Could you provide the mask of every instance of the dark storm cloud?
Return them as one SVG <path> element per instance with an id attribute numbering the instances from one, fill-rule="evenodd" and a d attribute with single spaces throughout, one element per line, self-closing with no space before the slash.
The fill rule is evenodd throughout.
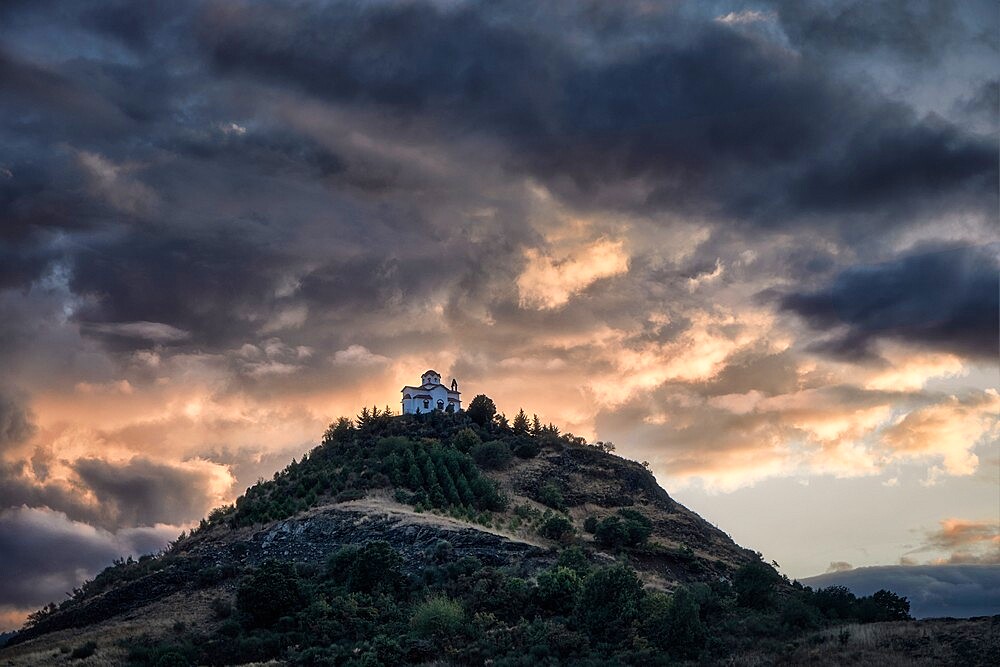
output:
<path id="1" fill-rule="evenodd" d="M 911 614 L 917 618 L 948 617 L 969 617 L 999 614 L 1000 608 L 1000 565 L 927 565 L 923 566 L 898 566 L 868 567 L 826 574 L 800 580 L 804 584 L 817 588 L 838 585 L 845 586 L 858 595 L 869 595 L 880 589 L 887 589 L 908 598 L 911 604 Z"/>
<path id="2" fill-rule="evenodd" d="M 511 166 L 541 176 L 576 200 L 613 203 L 600 197 L 604 183 L 647 178 L 647 186 L 623 203 L 644 209 L 709 210 L 780 227 L 814 213 L 861 213 L 896 225 L 919 212 L 918 204 L 933 201 L 979 212 L 993 210 L 997 160 L 992 143 L 939 120 L 920 120 L 908 108 L 838 80 L 830 71 L 708 20 L 649 18 L 655 29 L 640 28 L 635 18 L 597 27 L 586 13 L 559 15 L 561 33 L 539 24 L 503 20 L 518 3 L 471 3 L 448 9 L 417 3 L 365 6 L 335 2 L 320 12 L 257 6 L 211 15 L 201 38 L 222 72 L 294 86 L 327 100 L 372 105 L 406 117 L 436 119 L 454 131 L 486 133 L 500 138 L 512 151 Z M 586 53 L 561 34 L 584 35 L 597 52 Z M 614 49 L 633 36 L 629 49 Z M 659 39 L 641 40 L 660 29 Z M 678 24 L 690 34 L 679 38 Z"/>
<path id="3" fill-rule="evenodd" d="M 280 269 L 287 262 L 266 241 L 267 231 L 252 222 L 219 225 L 217 229 L 198 234 L 187 234 L 166 229 L 137 232 L 99 248 L 79 250 L 70 285 L 75 293 L 92 297 L 91 301 L 75 315 L 85 332 L 115 347 L 127 349 L 144 345 L 142 338 L 124 335 L 118 330 L 99 326 L 101 322 L 145 322 L 162 323 L 184 332 L 195 332 L 191 343 L 223 346 L 243 339 L 247 330 L 260 325 L 246 322 L 246 317 L 272 298 Z M 189 342 L 187 336 L 177 338 L 175 342 Z"/>
<path id="4" fill-rule="evenodd" d="M 926 248 L 902 258 L 881 264 L 851 268 L 837 275 L 831 284 L 817 291 L 788 294 L 781 299 L 781 307 L 802 317 L 815 329 L 836 332 L 834 337 L 821 344 L 820 349 L 842 356 L 863 356 L 870 353 L 870 343 L 883 338 L 895 339 L 982 358 L 996 358 L 1000 315 L 1000 295 L 997 288 L 998 246 L 972 247 Z"/>
<path id="5" fill-rule="evenodd" d="M 161 523 L 177 524 L 195 520 L 203 516 L 228 489 L 222 488 L 228 480 L 222 467 L 202 461 L 171 463 L 156 461 L 140 456 L 125 462 L 115 462 L 91 457 L 79 459 L 70 463 L 75 476 L 68 480 L 48 477 L 48 465 L 58 462 L 51 452 L 37 451 L 31 461 L 8 462 L 0 461 L 0 508 L 25 507 L 43 508 L 62 513 L 70 519 L 114 531 L 122 528 Z"/>
<path id="6" fill-rule="evenodd" d="M 113 517 L 119 526 L 151 525 L 157 523 L 180 523 L 198 519 L 206 513 L 217 494 L 229 490 L 212 488 L 214 482 L 211 464 L 196 466 L 167 464 L 140 457 L 136 457 L 123 464 L 110 462 L 95 458 L 83 458 L 72 464 L 82 483 L 98 500 L 105 512 Z"/>
<path id="7" fill-rule="evenodd" d="M 968 37 L 970 31 L 986 44 L 995 45 L 988 26 L 996 18 L 995 6 L 987 1 L 930 0 L 916 3 L 905 0 L 849 0 L 839 3 L 806 3 L 788 0 L 775 3 L 782 25 L 791 42 L 821 53 L 840 52 L 868 53 L 877 50 L 892 52 L 906 58 L 921 61 L 936 59 L 958 40 Z M 966 25 L 966 14 L 970 15 L 976 25 Z"/>
<path id="8" fill-rule="evenodd" d="M 156 552 L 177 534 L 177 529 L 170 527 L 125 530 L 113 533 L 70 520 L 64 513 L 21 507 L 0 511 L 0 585 L 0 610 L 11 608 L 26 609 L 62 599 L 86 578 L 91 577 L 117 557 Z"/>

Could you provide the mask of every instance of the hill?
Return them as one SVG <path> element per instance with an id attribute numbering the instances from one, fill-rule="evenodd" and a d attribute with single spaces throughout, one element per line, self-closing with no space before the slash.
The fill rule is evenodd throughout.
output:
<path id="1" fill-rule="evenodd" d="M 844 591 L 813 591 L 783 578 L 758 557 L 669 497 L 643 466 L 612 454 L 608 443 L 591 444 L 520 414 L 512 425 L 490 413 L 403 415 L 367 409 L 355 420 L 341 418 L 326 431 L 322 444 L 267 481 L 260 480 L 232 505 L 218 509 L 159 555 L 119 561 L 76 590 L 69 599 L 38 611 L 0 654 L 3 664 L 241 664 L 271 660 L 300 665 L 457 664 L 671 664 L 683 660 L 722 661 L 736 654 L 786 655 L 831 624 L 907 619 L 907 602 L 884 590 L 862 599 Z"/>

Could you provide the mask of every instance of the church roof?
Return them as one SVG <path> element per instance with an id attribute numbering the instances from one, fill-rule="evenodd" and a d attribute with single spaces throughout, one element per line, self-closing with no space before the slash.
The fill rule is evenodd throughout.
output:
<path id="1" fill-rule="evenodd" d="M 437 375 L 441 375 L 440 374 L 433 370 L 428 370 L 423 373 L 422 376 L 425 376 L 429 374 Z"/>

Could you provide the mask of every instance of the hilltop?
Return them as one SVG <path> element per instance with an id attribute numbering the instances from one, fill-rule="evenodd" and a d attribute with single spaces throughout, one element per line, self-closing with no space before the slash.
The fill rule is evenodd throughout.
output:
<path id="1" fill-rule="evenodd" d="M 239 664 L 270 660 L 306 665 L 430 663 L 504 664 L 715 661 L 737 652 L 774 651 L 832 623 L 907 619 L 907 602 L 887 592 L 859 600 L 845 591 L 814 592 L 794 584 L 667 494 L 644 466 L 614 455 L 610 443 L 591 444 L 521 413 L 512 422 L 471 405 L 469 412 L 394 416 L 376 409 L 332 423 L 321 444 L 266 481 L 251 486 L 234 504 L 212 511 L 191 534 L 183 534 L 160 555 L 118 561 L 61 603 L 40 610 L 0 654 L 5 664 L 79 663 L 160 665 Z"/>

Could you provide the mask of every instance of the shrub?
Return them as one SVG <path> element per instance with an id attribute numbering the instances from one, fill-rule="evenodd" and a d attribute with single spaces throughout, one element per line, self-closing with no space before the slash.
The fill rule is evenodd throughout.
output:
<path id="1" fill-rule="evenodd" d="M 581 578 L 586 576 L 590 572 L 591 568 L 587 555 L 580 547 L 572 546 L 561 551 L 557 560 L 557 565 L 568 568 L 576 572 Z"/>
<path id="2" fill-rule="evenodd" d="M 490 469 L 498 470 L 507 466 L 513 457 L 513 454 L 507 444 L 501 441 L 496 440 L 476 445 L 471 449 L 471 454 L 476 463 L 485 468 Z"/>
<path id="3" fill-rule="evenodd" d="M 236 606 L 245 617 L 251 627 L 268 627 L 280 618 L 293 613 L 303 605 L 304 598 L 297 575 L 289 564 L 269 561 L 243 579 L 237 589 Z"/>
<path id="4" fill-rule="evenodd" d="M 472 451 L 474 447 L 481 444 L 481 439 L 471 428 L 464 428 L 455 435 L 452 440 L 452 444 L 455 448 L 464 453 L 468 453 Z"/>
<path id="5" fill-rule="evenodd" d="M 329 557 L 327 564 L 327 573 L 335 581 L 344 585 L 351 592 L 371 593 L 376 590 L 383 590 L 387 592 L 394 592 L 401 586 L 403 579 L 401 568 L 403 558 L 385 541 L 371 541 L 360 547 L 350 546 L 342 548 Z"/>
<path id="6" fill-rule="evenodd" d="M 761 610 L 765 609 L 770 605 L 773 591 L 780 578 L 774 569 L 762 562 L 756 561 L 743 566 L 734 574 L 733 585 L 737 595 L 737 602 L 738 606 Z"/>
<path id="7" fill-rule="evenodd" d="M 455 636 L 461 632 L 465 622 L 465 615 L 462 606 L 453 600 L 443 597 L 433 597 L 417 605 L 414 610 L 410 620 L 410 627 L 420 637 L 427 639 L 441 639 Z"/>
<path id="8" fill-rule="evenodd" d="M 576 618 L 582 628 L 601 642 L 617 642 L 626 637 L 631 627 L 638 618 L 639 606 L 644 594 L 641 583 L 633 570 L 625 565 L 616 565 L 594 571 L 584 581 L 575 611 Z"/>
<path id="9" fill-rule="evenodd" d="M 565 509 L 565 502 L 561 491 L 557 485 L 549 481 L 540 488 L 538 499 L 543 504 L 554 509 L 561 511 Z"/>
<path id="10" fill-rule="evenodd" d="M 598 524 L 598 520 L 593 516 L 587 516 L 583 523 L 583 528 L 586 532 L 591 534 L 595 533 Z"/>
<path id="11" fill-rule="evenodd" d="M 539 608 L 558 614 L 567 615 L 572 612 L 576 599 L 581 587 L 581 580 L 576 571 L 567 567 L 557 566 L 538 575 L 536 595 Z"/>
<path id="12" fill-rule="evenodd" d="M 611 548 L 633 547 L 643 543 L 647 540 L 652 531 L 651 521 L 644 515 L 638 511 L 625 509 L 619 511 L 618 515 L 608 517 L 598 522 L 594 530 L 595 538 L 598 543 Z"/>
<path id="13" fill-rule="evenodd" d="M 573 524 L 569 519 L 562 515 L 557 514 L 550 517 L 543 524 L 539 532 L 544 537 L 559 541 L 571 536 L 574 532 Z"/>

